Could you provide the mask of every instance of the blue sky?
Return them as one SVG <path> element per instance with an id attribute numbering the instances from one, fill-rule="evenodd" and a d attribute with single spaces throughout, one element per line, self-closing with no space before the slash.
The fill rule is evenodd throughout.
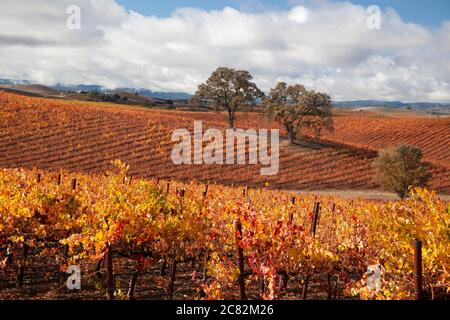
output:
<path id="1" fill-rule="evenodd" d="M 165 17 L 169 16 L 173 10 L 179 7 L 197 7 L 209 10 L 216 9 L 221 9 L 227 6 L 246 11 L 262 11 L 271 9 L 288 9 L 292 7 L 294 3 L 303 3 L 314 2 L 314 0 L 230 0 L 175 0 L 153 1 L 131 0 L 118 0 L 118 2 L 127 8 L 145 15 L 155 15 L 159 17 Z M 450 0 L 353 0 L 352 3 L 367 6 L 375 4 L 382 8 L 391 7 L 398 12 L 405 22 L 411 22 L 433 27 L 439 26 L 443 20 L 450 20 Z"/>

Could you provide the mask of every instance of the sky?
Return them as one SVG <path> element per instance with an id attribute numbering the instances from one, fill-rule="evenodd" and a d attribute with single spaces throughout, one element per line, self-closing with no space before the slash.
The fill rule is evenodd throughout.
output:
<path id="1" fill-rule="evenodd" d="M 120 0 L 117 2 L 129 9 L 145 15 L 163 17 L 168 17 L 176 8 L 183 7 L 196 7 L 211 10 L 220 10 L 228 6 L 246 12 L 265 12 L 273 10 L 289 10 L 293 5 L 300 4 L 310 4 L 314 1 L 264 0 L 236 0 L 232 1 L 226 0 L 176 0 L 154 1 L 130 0 Z M 362 5 L 366 7 L 375 4 L 382 8 L 394 8 L 401 16 L 404 21 L 422 24 L 428 26 L 438 26 L 444 21 L 450 19 L 450 0 L 357 0 L 351 2 L 355 4 Z"/>
<path id="2" fill-rule="evenodd" d="M 157 91 L 173 91 L 194 93 L 197 87 L 219 66 L 250 70 L 258 87 L 267 92 L 280 81 L 304 84 L 308 89 L 326 92 L 335 100 L 357 100 L 362 99 L 399 100 L 407 102 L 450 102 L 450 0 L 418 1 L 387 0 L 373 1 L 288 0 L 184 1 L 92 0 L 1 0 L 0 5 L 0 78 L 25 79 L 44 84 L 98 84 L 108 88 L 125 87 L 146 88 Z M 372 4 L 378 5 L 381 10 L 378 20 L 377 13 L 367 9 Z M 80 14 L 78 18 L 74 5 L 79 9 Z"/>

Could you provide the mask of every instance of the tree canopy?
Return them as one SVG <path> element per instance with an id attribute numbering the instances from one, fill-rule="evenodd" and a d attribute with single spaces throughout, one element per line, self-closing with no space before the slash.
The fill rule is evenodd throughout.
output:
<path id="1" fill-rule="evenodd" d="M 253 105 L 259 101 L 264 95 L 260 89 L 252 82 L 253 78 L 249 72 L 244 70 L 239 70 L 223 67 L 219 67 L 209 78 L 205 83 L 199 85 L 198 90 L 193 98 L 194 102 L 208 102 L 218 111 L 223 110 L 228 113 L 228 126 L 233 129 L 237 111 L 245 110 L 249 105 Z"/>
<path id="2" fill-rule="evenodd" d="M 301 139 L 301 129 L 306 128 L 313 129 L 318 136 L 323 128 L 332 131 L 334 128 L 331 109 L 332 109 L 331 99 L 327 94 L 313 91 L 306 90 L 304 86 L 299 84 L 289 86 L 284 82 L 280 82 L 271 90 L 269 95 L 263 99 L 263 105 L 266 110 L 265 112 L 269 119 L 277 121 L 284 127 L 288 135 L 290 142 L 294 144 Z"/>
<path id="3" fill-rule="evenodd" d="M 422 163 L 422 151 L 414 146 L 406 145 L 399 145 L 381 151 L 373 164 L 376 171 L 376 180 L 387 190 L 396 192 L 400 198 L 405 198 L 409 193 L 409 188 L 419 186 L 423 187 L 431 177 L 426 168 Z"/>

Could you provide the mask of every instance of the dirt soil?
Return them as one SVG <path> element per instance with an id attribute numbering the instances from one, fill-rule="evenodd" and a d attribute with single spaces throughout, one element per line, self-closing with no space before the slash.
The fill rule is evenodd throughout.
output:
<path id="1" fill-rule="evenodd" d="M 82 270 L 81 290 L 68 290 L 65 284 L 69 275 L 60 272 L 55 258 L 46 256 L 42 257 L 38 256 L 33 252 L 26 264 L 24 278 L 24 284 L 22 288 L 16 288 L 16 272 L 17 268 L 15 264 L 11 265 L 5 269 L 0 271 L 0 300 L 101 300 L 106 299 L 106 290 L 100 279 L 95 275 L 96 263 L 85 263 L 80 266 Z M 169 267 L 165 276 L 161 276 L 161 263 L 156 262 L 153 266 L 144 271 L 138 278 L 135 290 L 135 300 L 167 300 L 167 289 L 169 281 Z M 195 274 L 201 274 L 202 266 L 198 263 L 178 263 L 174 296 L 174 300 L 193 300 L 200 299 L 200 290 L 193 276 Z M 114 256 L 114 271 L 116 283 L 116 299 L 127 299 L 128 286 L 134 270 L 134 265 L 130 260 Z M 327 295 L 326 280 L 319 276 L 312 278 L 308 291 L 308 299 L 326 299 Z M 297 300 L 301 298 L 301 277 L 291 277 L 288 283 L 287 290 L 282 293 L 281 300 Z M 261 282 L 256 279 L 247 281 L 247 292 L 249 299 L 254 300 L 261 299 Z M 234 292 L 230 292 L 237 300 L 238 286 Z M 346 298 L 338 295 L 338 299 Z M 340 295 L 343 290 L 337 290 Z"/>

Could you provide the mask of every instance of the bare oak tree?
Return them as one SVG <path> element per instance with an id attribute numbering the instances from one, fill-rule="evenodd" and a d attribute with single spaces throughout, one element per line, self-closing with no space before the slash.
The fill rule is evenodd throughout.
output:
<path id="1" fill-rule="evenodd" d="M 270 120 L 278 121 L 285 129 L 288 135 L 291 145 L 302 139 L 301 130 L 304 128 L 312 129 L 318 137 L 324 128 L 330 131 L 334 130 L 334 126 L 331 112 L 332 106 L 330 97 L 327 94 L 313 91 L 307 91 L 303 85 L 298 84 L 289 86 L 283 82 L 279 82 L 275 88 L 271 89 L 270 93 L 263 101 L 263 105 L 266 110 L 266 114 Z"/>
<path id="2" fill-rule="evenodd" d="M 249 105 L 253 105 L 265 95 L 258 89 L 255 83 L 252 82 L 253 78 L 248 71 L 231 69 L 232 68 L 219 67 L 209 78 L 204 84 L 199 85 L 198 90 L 192 100 L 195 102 L 209 102 L 218 111 L 223 110 L 228 113 L 228 126 L 233 129 L 237 111 L 245 110 Z"/>

